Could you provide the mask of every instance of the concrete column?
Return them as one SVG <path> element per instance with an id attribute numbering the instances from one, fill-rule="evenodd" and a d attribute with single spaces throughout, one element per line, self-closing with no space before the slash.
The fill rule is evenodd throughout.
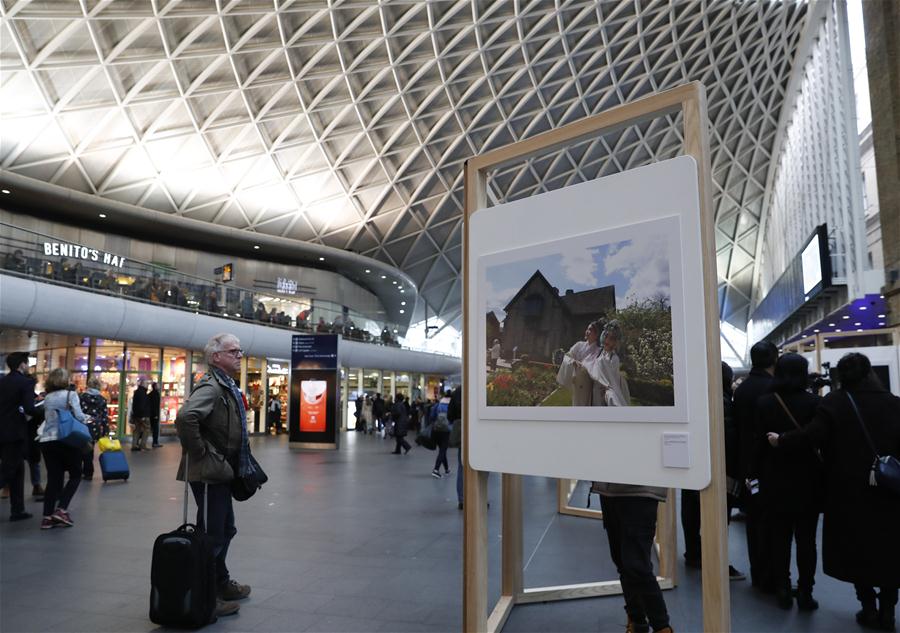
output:
<path id="1" fill-rule="evenodd" d="M 879 209 L 884 260 L 885 285 L 882 290 L 888 305 L 888 325 L 900 325 L 900 36 L 900 3 L 892 0 L 863 0 L 862 4 L 866 39 L 866 52 L 872 115 L 873 140 L 878 186 Z"/>

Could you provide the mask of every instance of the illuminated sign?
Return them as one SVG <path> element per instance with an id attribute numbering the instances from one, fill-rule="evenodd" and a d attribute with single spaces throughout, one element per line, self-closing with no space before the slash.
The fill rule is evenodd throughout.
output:
<path id="1" fill-rule="evenodd" d="M 232 281 L 233 277 L 233 263 L 227 263 L 221 268 L 223 268 L 222 272 L 223 282 L 228 282 Z"/>
<path id="2" fill-rule="evenodd" d="M 102 262 L 104 265 L 115 266 L 120 268 L 124 266 L 126 258 L 109 253 L 72 243 L 50 242 L 43 242 L 44 256 L 69 257 L 96 262 Z"/>
<path id="3" fill-rule="evenodd" d="M 276 292 L 283 294 L 296 295 L 298 287 L 298 283 L 294 280 L 280 277 L 276 278 Z"/>

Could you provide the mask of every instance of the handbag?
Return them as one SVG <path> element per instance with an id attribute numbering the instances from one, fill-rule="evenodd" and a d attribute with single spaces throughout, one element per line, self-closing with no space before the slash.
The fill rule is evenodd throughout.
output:
<path id="1" fill-rule="evenodd" d="M 875 459 L 870 468 L 869 479 L 869 485 L 883 488 L 900 496 L 900 460 L 893 456 L 889 455 L 880 456 L 864 422 L 855 401 L 849 392 L 845 392 L 849 400 L 869 445 L 875 455 Z"/>
<path id="2" fill-rule="evenodd" d="M 237 501 L 245 501 L 251 497 L 268 481 L 268 477 L 250 452 L 249 460 L 252 467 L 251 472 L 242 476 L 236 476 L 230 483 L 230 490 L 233 498 Z M 235 473 L 239 470 L 235 468 Z"/>
<path id="3" fill-rule="evenodd" d="M 91 433 L 87 425 L 75 418 L 71 411 L 70 396 L 67 395 L 67 409 L 57 411 L 58 419 L 58 440 L 70 446 L 81 449 L 90 444 L 93 440 Z"/>

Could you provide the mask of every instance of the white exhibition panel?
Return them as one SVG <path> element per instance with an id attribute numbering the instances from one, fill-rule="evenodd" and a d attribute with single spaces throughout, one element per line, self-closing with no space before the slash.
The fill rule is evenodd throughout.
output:
<path id="1" fill-rule="evenodd" d="M 96 293 L 4 274 L 0 274 L 0 327 L 4 327 L 80 336 L 88 336 L 197 350 L 202 350 L 211 335 L 228 331 L 238 336 L 247 356 L 290 359 L 292 331 L 215 317 Z M 346 340 L 340 346 L 341 364 L 346 366 L 446 375 L 459 374 L 461 366 L 460 358 Z"/>
<path id="2" fill-rule="evenodd" d="M 471 332 L 467 350 L 468 375 L 474 381 L 466 404 L 469 434 L 469 460 L 476 470 L 692 489 L 706 488 L 710 480 L 709 414 L 700 216 L 697 164 L 691 156 L 680 157 L 479 211 L 470 216 L 468 255 L 469 291 L 465 299 Z M 515 259 L 513 251 L 534 253 L 535 257 L 560 250 L 560 241 L 580 247 L 591 241 L 607 244 L 639 233 L 643 227 L 666 227 L 669 232 L 669 273 L 672 313 L 674 407 L 499 407 L 486 405 L 486 267 Z M 665 467 L 662 460 L 673 463 L 673 446 L 678 467 Z"/>

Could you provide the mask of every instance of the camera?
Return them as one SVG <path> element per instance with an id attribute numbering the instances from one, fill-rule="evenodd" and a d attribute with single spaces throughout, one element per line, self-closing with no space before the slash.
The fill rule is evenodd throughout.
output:
<path id="1" fill-rule="evenodd" d="M 834 370 L 829 362 L 824 362 L 822 364 L 823 374 L 813 372 L 808 375 L 808 387 L 813 390 L 817 391 L 824 387 L 834 388 L 837 382 Z"/>

